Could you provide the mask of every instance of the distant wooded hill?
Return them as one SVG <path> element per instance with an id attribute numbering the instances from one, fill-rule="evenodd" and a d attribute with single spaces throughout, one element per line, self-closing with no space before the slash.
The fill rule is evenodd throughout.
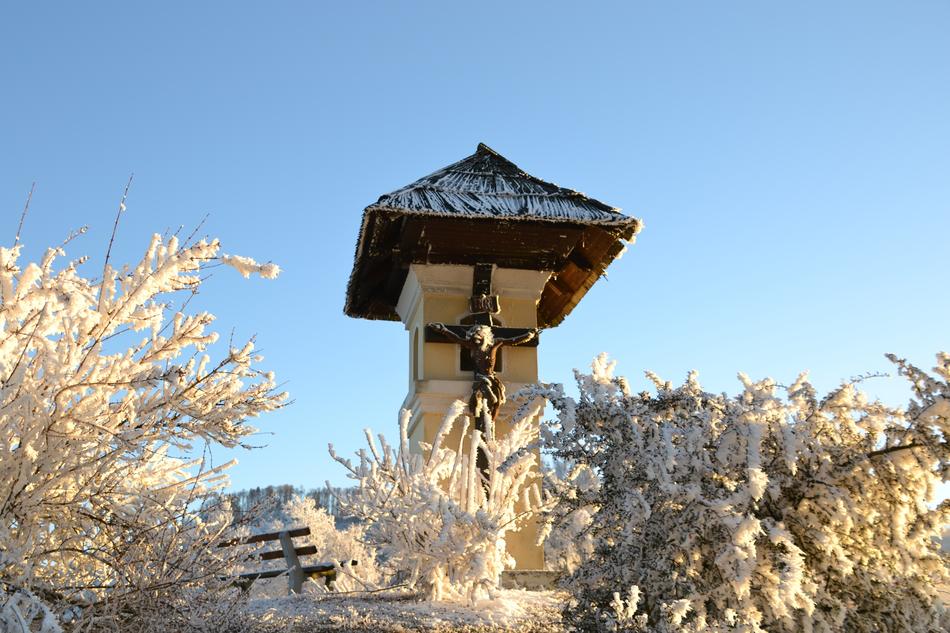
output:
<path id="1" fill-rule="evenodd" d="M 282 485 L 258 487 L 223 494 L 230 502 L 235 518 L 238 519 L 249 513 L 254 512 L 260 514 L 265 517 L 278 515 L 289 500 L 294 496 L 308 497 L 313 499 L 318 507 L 322 508 L 336 519 L 338 524 L 348 518 L 338 505 L 336 495 L 345 497 L 352 493 L 353 488 L 333 488 L 331 493 L 329 488 L 311 489 L 307 490 L 301 487 L 297 487 L 287 484 Z"/>

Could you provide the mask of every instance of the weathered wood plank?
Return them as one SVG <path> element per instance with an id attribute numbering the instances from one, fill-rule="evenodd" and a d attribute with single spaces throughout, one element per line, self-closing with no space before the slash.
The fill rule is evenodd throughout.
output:
<path id="1" fill-rule="evenodd" d="M 284 558 L 284 554 L 283 550 L 275 550 L 263 553 L 257 557 L 261 560 L 275 560 Z M 295 552 L 298 556 L 313 555 L 317 553 L 317 548 L 311 544 L 307 546 L 299 547 L 295 547 Z"/>
<path id="2" fill-rule="evenodd" d="M 281 532 L 272 532 L 268 533 L 260 534 L 245 538 L 237 538 L 231 539 L 218 543 L 217 547 L 226 547 L 244 544 L 251 544 L 259 542 L 264 542 L 274 540 L 279 540 Z M 291 537 L 307 536 L 311 534 L 310 528 L 306 525 L 305 527 L 295 528 L 287 531 Z"/>
<path id="3" fill-rule="evenodd" d="M 305 566 L 301 568 L 304 575 L 309 577 L 318 576 L 325 576 L 330 573 L 335 571 L 336 567 L 334 563 L 328 562 L 324 562 Z M 243 580 L 251 580 L 264 579 L 278 577 L 287 573 L 287 569 L 277 569 L 273 570 L 265 570 L 240 574 L 238 577 Z M 358 561 L 354 559 L 344 563 L 348 566 L 358 566 Z"/>
<path id="4" fill-rule="evenodd" d="M 241 574 L 237 577 L 243 580 L 254 580 L 278 577 L 288 572 L 286 569 L 276 569 L 274 570 L 265 570 Z"/>

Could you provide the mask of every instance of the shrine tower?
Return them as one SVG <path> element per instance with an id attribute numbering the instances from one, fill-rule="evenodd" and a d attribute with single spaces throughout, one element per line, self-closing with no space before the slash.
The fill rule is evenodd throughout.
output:
<path id="1" fill-rule="evenodd" d="M 529 175 L 486 145 L 479 144 L 474 154 L 385 196 L 365 209 L 344 309 L 347 315 L 360 318 L 402 321 L 409 335 L 409 390 L 402 406 L 412 411 L 409 433 L 412 446 L 432 440 L 452 401 L 492 397 L 491 389 L 475 394 L 473 379 L 480 367 L 477 355 L 458 343 L 476 324 L 491 328 L 496 339 L 512 342 L 498 350 L 493 372 L 509 392 L 538 381 L 538 339 L 534 329 L 556 327 L 574 308 L 639 229 L 640 222 L 599 201 Z M 530 524 L 506 540 L 519 569 L 542 569 L 544 552 L 535 544 L 536 527 Z M 505 433 L 516 404 L 508 402 L 500 406 L 495 423 L 496 433 Z M 446 444 L 458 446 L 458 434 Z"/>

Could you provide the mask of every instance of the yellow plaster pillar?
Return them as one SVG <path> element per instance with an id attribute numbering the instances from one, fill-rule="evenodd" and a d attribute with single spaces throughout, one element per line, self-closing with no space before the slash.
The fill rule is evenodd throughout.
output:
<path id="1" fill-rule="evenodd" d="M 460 369 L 460 348 L 456 345 L 425 342 L 424 329 L 426 324 L 436 322 L 456 324 L 469 313 L 469 300 L 472 290 L 473 266 L 412 264 L 396 308 L 409 334 L 410 350 L 408 393 L 402 407 L 413 411 L 408 434 L 414 451 L 419 451 L 419 442 L 431 443 L 448 409 L 455 400 L 469 401 L 474 374 Z M 550 272 L 496 268 L 492 280 L 492 291 L 499 296 L 501 325 L 508 327 L 533 328 L 537 326 L 537 304 Z M 538 378 L 537 347 L 505 347 L 500 350 L 501 370 L 495 372 L 505 384 L 510 395 L 526 384 L 536 383 Z M 508 551 L 516 561 L 516 569 L 544 569 L 543 548 L 536 544 L 538 529 L 536 521 L 531 520 L 518 532 L 510 533 L 507 539 Z M 496 434 L 503 435 L 508 431 L 515 405 L 509 402 L 503 406 L 496 422 Z M 445 445 L 456 449 L 459 445 L 461 428 L 456 428 Z"/>

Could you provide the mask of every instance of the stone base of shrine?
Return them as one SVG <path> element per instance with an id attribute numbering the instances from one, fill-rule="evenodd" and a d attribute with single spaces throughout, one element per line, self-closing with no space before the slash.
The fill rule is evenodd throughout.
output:
<path id="1" fill-rule="evenodd" d="M 534 591 L 552 590 L 557 588 L 557 582 L 560 575 L 559 572 L 539 569 L 535 570 L 529 569 L 518 569 L 514 570 L 507 570 L 502 573 L 501 580 L 502 587 L 508 589 L 524 589 Z"/>

